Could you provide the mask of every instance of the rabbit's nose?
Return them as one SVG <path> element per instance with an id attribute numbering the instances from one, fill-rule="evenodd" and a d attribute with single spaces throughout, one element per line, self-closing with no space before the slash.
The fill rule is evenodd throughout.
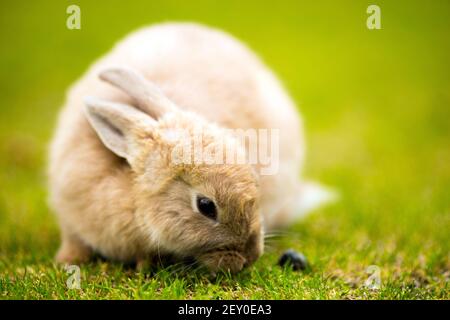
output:
<path id="1" fill-rule="evenodd" d="M 238 255 L 228 266 L 223 269 L 227 269 L 232 273 L 237 273 L 243 269 L 246 265 L 247 261 L 247 259 L 246 259 L 240 255 Z"/>
<path id="2" fill-rule="evenodd" d="M 247 262 L 247 259 L 243 255 L 236 251 L 214 251 L 200 256 L 196 259 L 208 268 L 211 272 L 223 271 L 232 273 L 236 273 L 242 270 Z"/>
<path id="3" fill-rule="evenodd" d="M 218 265 L 217 264 L 218 269 L 219 269 L 233 273 L 237 273 L 243 269 L 247 261 L 247 259 L 239 253 L 237 252 L 227 252 L 221 257 L 220 257 Z"/>

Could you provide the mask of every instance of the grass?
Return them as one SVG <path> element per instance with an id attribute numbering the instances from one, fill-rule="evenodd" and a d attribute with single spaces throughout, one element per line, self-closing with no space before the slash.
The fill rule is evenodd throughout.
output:
<path id="1" fill-rule="evenodd" d="M 450 4 L 446 1 L 377 1 L 382 13 L 382 30 L 368 30 L 365 25 L 367 1 L 321 1 L 301 4 L 296 1 L 278 1 L 275 6 L 262 1 L 191 2 L 167 1 L 129 1 L 125 6 L 120 1 L 71 1 L 80 5 L 82 14 L 82 30 L 65 29 L 66 4 L 47 1 L 1 3 L 0 35 L 4 44 L 0 53 L 1 80 L 0 135 L 0 298 L 7 299 L 361 299 L 449 299 L 450 247 L 450 75 L 449 60 Z M 64 269 L 53 264 L 52 258 L 58 246 L 59 232 L 52 214 L 46 204 L 46 149 L 65 91 L 84 71 L 93 60 L 108 50 L 117 39 L 139 26 L 165 20 L 188 20 L 201 22 L 227 30 L 244 40 L 276 71 L 297 102 L 305 120 L 308 148 L 305 176 L 337 188 L 342 196 L 339 203 L 319 210 L 284 232 L 283 236 L 271 243 L 263 257 L 250 269 L 234 277 L 222 274 L 215 279 L 175 267 L 161 268 L 140 272 L 120 264 L 97 261 L 81 266 L 81 290 L 68 290 L 66 284 L 68 275 Z M 280 253 L 291 247 L 303 252 L 310 262 L 311 271 L 295 272 L 275 265 Z M 371 264 L 380 267 L 381 286 L 377 291 L 364 287 Z"/>

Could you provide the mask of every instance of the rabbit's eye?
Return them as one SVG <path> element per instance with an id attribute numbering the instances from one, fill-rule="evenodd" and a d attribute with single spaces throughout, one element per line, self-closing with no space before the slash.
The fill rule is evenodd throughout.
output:
<path id="1" fill-rule="evenodd" d="M 212 219 L 216 219 L 217 215 L 217 211 L 214 202 L 210 199 L 206 197 L 200 196 L 199 197 L 198 195 L 196 204 L 198 209 L 200 213 L 207 217 Z"/>

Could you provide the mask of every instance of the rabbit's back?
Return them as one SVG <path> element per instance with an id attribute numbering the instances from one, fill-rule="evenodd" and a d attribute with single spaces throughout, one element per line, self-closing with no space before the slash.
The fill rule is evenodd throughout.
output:
<path id="1" fill-rule="evenodd" d="M 89 80 L 78 84 L 88 90 L 101 85 L 106 94 L 117 93 L 115 89 L 100 82 L 97 77 L 99 70 L 112 65 L 128 66 L 139 71 L 146 77 L 161 88 L 164 93 L 182 108 L 198 112 L 206 118 L 228 127 L 237 128 L 285 128 L 284 131 L 293 130 L 299 135 L 299 120 L 293 103 L 273 75 L 261 62 L 259 58 L 238 40 L 221 31 L 190 23 L 167 23 L 141 29 L 119 42 L 111 52 L 93 66 L 86 76 Z"/>

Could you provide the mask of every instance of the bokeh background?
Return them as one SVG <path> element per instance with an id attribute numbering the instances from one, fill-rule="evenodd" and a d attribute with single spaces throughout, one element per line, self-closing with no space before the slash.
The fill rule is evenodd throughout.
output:
<path id="1" fill-rule="evenodd" d="M 1 1 L 0 8 L 0 70 L 0 298 L 9 298 L 353 298 L 449 298 L 450 198 L 450 2 L 445 0 L 421 1 L 186 1 L 177 0 L 151 1 L 19 1 Z M 64 272 L 52 264 L 52 257 L 58 246 L 59 234 L 53 217 L 46 204 L 46 152 L 58 112 L 68 88 L 92 62 L 110 49 L 114 43 L 138 27 L 164 21 L 194 21 L 226 30 L 247 43 L 278 75 L 297 103 L 304 119 L 308 149 L 304 176 L 334 186 L 342 195 L 339 203 L 319 210 L 304 221 L 286 231 L 283 237 L 268 248 L 268 253 L 247 277 L 211 281 L 200 278 L 189 278 L 162 272 L 151 278 L 100 262 L 92 264 L 82 275 L 88 279 L 81 292 L 68 292 L 64 286 Z M 277 255 L 288 246 L 304 252 L 313 267 L 309 273 L 298 274 L 276 267 Z M 362 285 L 367 276 L 366 267 L 376 265 L 381 269 L 382 289 L 375 291 L 365 290 Z M 381 30 L 368 30 L 366 8 L 371 3 L 381 7 Z M 68 30 L 66 9 L 72 3 L 81 7 L 81 30 Z"/>

